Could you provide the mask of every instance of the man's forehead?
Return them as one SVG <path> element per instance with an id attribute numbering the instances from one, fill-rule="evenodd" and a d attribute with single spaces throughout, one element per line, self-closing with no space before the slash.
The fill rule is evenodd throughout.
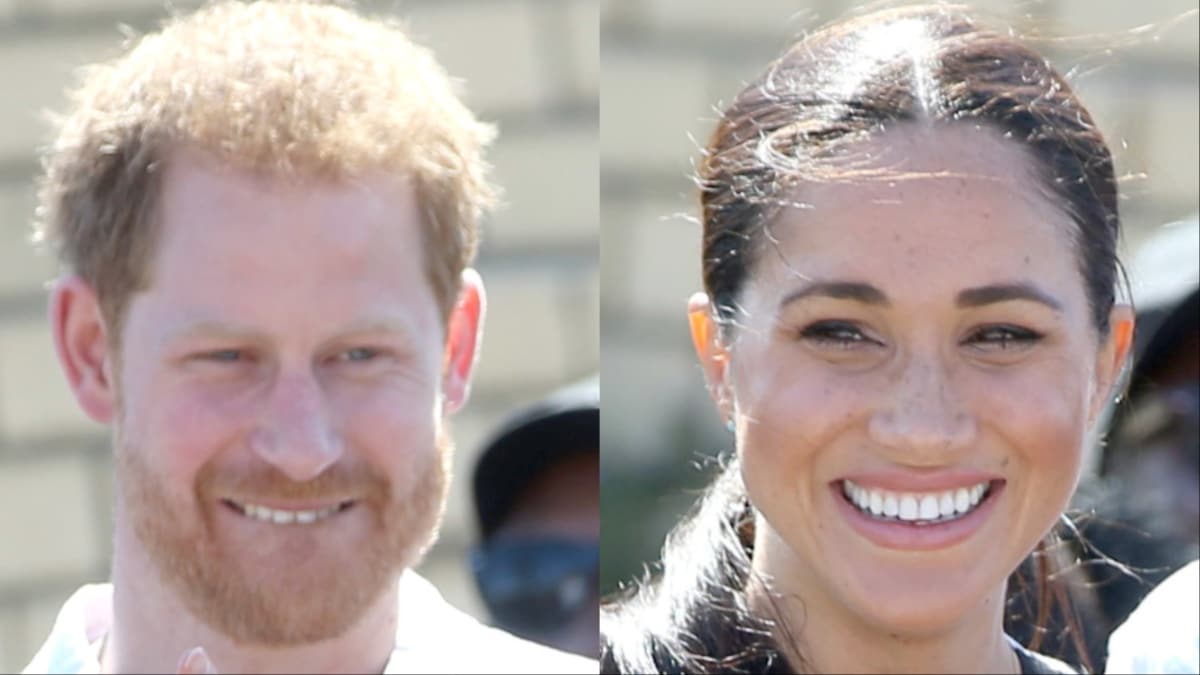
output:
<path id="1" fill-rule="evenodd" d="M 270 322 L 259 319 L 244 320 L 236 316 L 210 311 L 176 308 L 175 312 L 160 319 L 160 339 L 164 342 L 174 342 L 197 338 L 238 338 L 268 340 L 281 339 L 290 336 L 299 337 L 293 327 L 285 326 L 274 327 Z M 417 334 L 413 319 L 401 312 L 381 310 L 362 312 L 341 320 L 331 317 L 322 317 L 318 339 L 347 336 L 385 335 L 399 337 L 410 337 Z"/>
<path id="2" fill-rule="evenodd" d="M 291 163 L 282 158 L 266 158 L 239 154 L 236 148 L 220 151 L 189 143 L 177 143 L 168 149 L 159 164 L 163 179 L 164 196 L 172 196 L 178 189 L 202 187 L 227 193 L 246 192 L 253 194 L 296 192 L 305 194 L 338 192 L 373 205 L 388 199 L 416 200 L 416 191 L 412 179 L 404 173 L 367 166 L 351 171 L 347 166 L 337 169 L 324 166 Z"/>

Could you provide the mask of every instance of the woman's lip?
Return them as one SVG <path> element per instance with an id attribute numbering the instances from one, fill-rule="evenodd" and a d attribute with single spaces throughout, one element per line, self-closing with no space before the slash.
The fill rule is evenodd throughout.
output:
<path id="1" fill-rule="evenodd" d="M 923 472 L 903 471 L 879 471 L 848 474 L 831 483 L 840 490 L 845 479 L 863 488 L 913 493 L 938 492 L 963 488 L 969 488 L 980 483 L 1003 481 L 1003 477 L 997 474 L 980 471 L 960 469 Z"/>
<path id="2" fill-rule="evenodd" d="M 942 523 L 917 525 L 900 521 L 885 521 L 868 516 L 846 500 L 839 485 L 830 485 L 830 493 L 836 511 L 841 514 L 855 532 L 880 547 L 899 550 L 924 551 L 947 548 L 965 540 L 979 530 L 990 516 L 1004 491 L 1005 485 L 1001 480 L 991 483 L 988 493 L 975 509 L 963 517 Z"/>

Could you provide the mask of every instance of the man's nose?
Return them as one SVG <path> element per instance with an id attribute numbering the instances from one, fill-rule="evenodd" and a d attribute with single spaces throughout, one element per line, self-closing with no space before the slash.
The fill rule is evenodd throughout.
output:
<path id="1" fill-rule="evenodd" d="M 301 482 L 314 479 L 340 458 L 343 452 L 342 440 L 332 420 L 319 382 L 312 375 L 295 375 L 277 380 L 273 385 L 250 441 L 252 449 L 260 458 L 274 466 L 294 481 Z"/>

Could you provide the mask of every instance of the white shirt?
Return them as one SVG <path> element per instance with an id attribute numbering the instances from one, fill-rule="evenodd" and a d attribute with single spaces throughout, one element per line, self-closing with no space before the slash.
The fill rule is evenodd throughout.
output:
<path id="1" fill-rule="evenodd" d="M 410 570 L 402 576 L 400 585 L 403 610 L 399 613 L 395 647 L 385 667 L 386 673 L 598 673 L 598 664 L 594 661 L 521 639 L 495 628 L 488 627 L 450 605 L 428 581 Z M 47 640 L 22 673 L 100 673 L 100 646 L 112 620 L 112 584 L 90 584 L 80 588 L 65 603 Z"/>
<path id="2" fill-rule="evenodd" d="M 1109 639 L 1106 673 L 1200 673 L 1200 560 L 1196 560 L 1176 571 L 1151 591 L 1122 625 L 1113 632 Z"/>

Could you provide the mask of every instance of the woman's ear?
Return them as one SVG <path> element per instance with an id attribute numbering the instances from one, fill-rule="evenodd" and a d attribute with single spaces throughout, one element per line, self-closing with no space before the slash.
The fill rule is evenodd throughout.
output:
<path id="1" fill-rule="evenodd" d="M 733 419 L 734 407 L 729 378 L 729 351 L 721 337 L 719 325 L 715 319 L 710 300 L 705 293 L 699 292 L 692 295 L 688 303 L 688 318 L 693 345 L 704 373 L 708 389 L 717 407 L 723 422 L 727 423 Z"/>
<path id="2" fill-rule="evenodd" d="M 447 324 L 446 341 L 443 354 L 442 387 L 445 414 L 454 413 L 465 404 L 469 396 L 471 380 L 478 358 L 486 309 L 486 299 L 482 279 L 474 269 L 469 268 L 463 271 L 460 292 Z"/>
<path id="3" fill-rule="evenodd" d="M 58 280 L 52 289 L 49 306 L 49 320 L 57 357 L 68 384 L 80 408 L 94 421 L 107 425 L 113 419 L 116 401 L 112 364 L 115 360 L 110 352 L 107 330 L 98 300 L 93 289 L 80 277 L 72 275 Z"/>
<path id="4" fill-rule="evenodd" d="M 1128 305 L 1117 305 L 1110 312 L 1109 331 L 1101 343 L 1094 369 L 1094 387 L 1089 405 L 1088 420 L 1089 428 L 1095 423 L 1107 404 L 1116 395 L 1115 388 L 1121 379 L 1122 373 L 1129 360 L 1133 342 L 1135 318 L 1132 308 Z"/>

